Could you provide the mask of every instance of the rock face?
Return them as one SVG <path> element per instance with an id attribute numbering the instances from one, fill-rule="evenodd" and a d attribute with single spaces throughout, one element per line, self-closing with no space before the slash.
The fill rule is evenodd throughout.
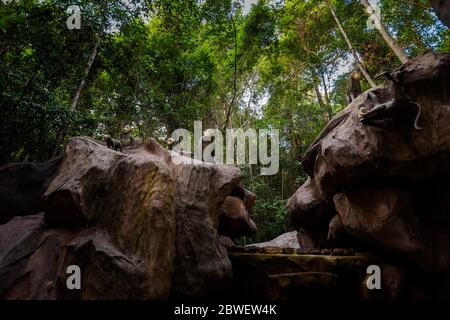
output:
<path id="1" fill-rule="evenodd" d="M 149 298 L 168 297 L 170 287 L 174 254 L 175 228 L 174 183 L 167 165 L 149 156 L 133 156 L 116 152 L 104 147 L 89 139 L 80 138 L 71 140 L 66 147 L 64 160 L 57 175 L 50 185 L 43 197 L 46 224 L 52 227 L 77 227 L 94 226 L 103 232 L 103 237 L 96 233 L 84 237 L 79 240 L 95 250 L 97 245 L 109 246 L 110 242 L 116 247 L 118 251 L 147 266 L 145 280 Z"/>
<path id="2" fill-rule="evenodd" d="M 228 196 L 221 207 L 220 216 L 220 228 L 219 232 L 223 235 L 227 236 L 232 239 L 234 239 L 242 235 L 247 236 L 253 235 L 257 230 L 255 222 L 251 219 L 245 201 L 235 196 Z"/>
<path id="3" fill-rule="evenodd" d="M 5 223 L 15 216 L 20 216 L 37 214 L 43 210 L 41 202 L 41 198 L 47 189 L 55 174 L 63 158 L 59 157 L 44 163 L 37 164 L 33 163 L 17 163 L 7 164 L 0 167 L 0 224 Z"/>
<path id="4" fill-rule="evenodd" d="M 162 299 L 170 297 L 202 297 L 219 293 L 230 284 L 232 275 L 231 264 L 226 251 L 220 240 L 219 229 L 227 233 L 232 232 L 220 223 L 227 197 L 236 198 L 235 204 L 241 211 L 235 213 L 228 208 L 225 213 L 234 216 L 246 211 L 248 223 L 252 202 L 245 196 L 248 192 L 243 188 L 240 171 L 233 167 L 208 164 L 185 164 L 172 161 L 182 156 L 165 150 L 152 139 L 140 147 L 127 149 L 122 153 L 114 151 L 88 138 L 81 137 L 71 139 L 66 147 L 64 158 L 55 177 L 51 181 L 42 199 L 44 213 L 25 217 L 17 217 L 0 227 L 0 297 L 6 299 Z M 82 275 L 82 290 L 67 290 L 67 266 L 79 265 Z M 239 199 L 233 195 L 243 195 Z M 255 225 L 247 225 L 248 230 Z"/>
<path id="5" fill-rule="evenodd" d="M 232 278 L 232 267 L 225 248 L 221 243 L 217 229 L 224 229 L 219 225 L 221 208 L 226 198 L 233 190 L 241 188 L 241 175 L 240 171 L 232 167 L 207 164 L 198 165 L 184 164 L 174 168 L 176 180 L 176 211 L 177 229 L 175 267 L 171 294 L 173 298 L 191 297 L 200 298 L 220 294 Z M 242 200 L 238 199 L 242 205 Z"/>
<path id="6" fill-rule="evenodd" d="M 369 186 L 364 189 L 355 189 L 340 193 L 337 193 L 334 197 L 335 207 L 341 222 L 347 231 L 358 238 L 383 248 L 394 253 L 400 253 L 409 254 L 414 257 L 423 253 L 424 245 L 421 240 L 418 221 L 411 196 L 404 189 L 388 188 L 375 188 Z"/>
<path id="7" fill-rule="evenodd" d="M 7 245 L 2 242 L 2 248 L 7 252 L 2 254 L 0 262 L 0 292 L 3 299 L 136 299 L 153 298 L 162 289 L 151 285 L 148 281 L 148 269 L 143 260 L 136 257 L 124 254 L 114 246 L 106 233 L 95 229 L 87 229 L 81 232 L 67 229 L 53 229 L 45 227 L 42 214 L 37 216 L 17 217 L 7 224 L 0 227 L 1 236 L 8 240 L 15 239 Z M 71 265 L 78 265 L 82 271 L 82 290 L 68 291 L 66 284 L 67 279 L 66 268 Z"/>
<path id="8" fill-rule="evenodd" d="M 450 160 L 450 125 L 450 54 L 429 53 L 405 63 L 393 76 L 396 81 L 364 93 L 333 119 L 305 154 L 303 164 L 310 178 L 288 202 L 288 212 L 299 232 L 303 230 L 313 246 L 320 247 L 343 238 L 352 239 L 354 246 L 363 246 L 384 257 L 388 263 L 409 265 L 419 272 L 447 273 L 450 268 Z M 394 108 L 377 108 L 379 104 L 394 100 Z M 422 129 L 414 128 L 415 118 Z M 419 105 L 421 112 L 418 116 Z"/>
<path id="9" fill-rule="evenodd" d="M 313 180 L 308 179 L 306 183 L 298 189 L 288 202 L 287 206 L 287 210 L 294 225 L 298 231 L 297 235 L 300 248 L 305 249 L 317 248 L 320 244 L 326 240 L 328 229 L 328 224 L 334 212 L 333 208 L 323 201 L 322 201 L 317 193 Z"/>

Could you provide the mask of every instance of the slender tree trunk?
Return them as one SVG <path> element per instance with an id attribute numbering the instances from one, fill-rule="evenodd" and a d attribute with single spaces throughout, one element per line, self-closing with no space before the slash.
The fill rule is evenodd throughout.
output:
<path id="1" fill-rule="evenodd" d="M 29 90 L 34 80 L 38 73 L 42 63 L 41 61 L 39 62 L 38 62 L 34 70 L 32 75 L 28 81 L 21 94 L 18 100 L 15 105 L 15 108 L 13 109 L 17 109 L 21 103 L 27 92 L 28 93 L 31 90 Z M 2 104 L 0 105 L 1 107 L 2 105 Z"/>
<path id="2" fill-rule="evenodd" d="M 382 22 L 379 16 L 376 14 L 374 9 L 371 4 L 368 0 L 361 0 L 361 2 L 365 8 L 368 14 L 373 18 L 374 24 L 377 29 L 385 41 L 395 54 L 398 58 L 403 64 L 409 61 L 409 57 L 405 54 L 403 50 L 398 44 L 391 36 Z"/>
<path id="3" fill-rule="evenodd" d="M 315 91 L 319 104 L 321 107 L 323 112 L 327 112 L 327 108 L 326 107 L 319 89 L 318 85 L 315 85 L 314 90 L 315 88 Z"/>
<path id="4" fill-rule="evenodd" d="M 314 87 L 317 98 L 322 111 L 324 123 L 327 124 L 330 120 L 332 116 L 328 110 L 328 109 L 323 99 L 318 85 L 315 85 Z"/>
<path id="5" fill-rule="evenodd" d="M 231 119 L 237 96 L 237 32 L 236 23 L 234 17 L 235 16 L 231 16 L 232 26 L 233 24 L 234 40 L 234 47 L 235 45 L 234 52 L 234 69 L 233 90 L 233 95 L 232 100 L 229 106 L 228 105 L 228 109 L 224 126 L 223 131 L 224 131 L 229 127 Z"/>
<path id="6" fill-rule="evenodd" d="M 250 190 L 254 189 L 253 188 L 254 183 L 253 170 L 252 164 L 249 164 L 249 174 L 250 186 Z"/>
<path id="7" fill-rule="evenodd" d="M 86 66 L 85 66 L 82 79 L 76 91 L 71 103 L 70 108 L 71 112 L 75 110 L 78 104 L 81 95 L 84 88 L 92 66 L 97 54 L 97 50 L 101 39 L 97 36 L 95 38 L 95 43 L 87 62 Z M 67 130 L 67 125 L 64 125 L 59 129 L 56 140 L 56 144 L 53 152 L 53 156 L 57 155 L 59 150 L 59 146 L 61 145 L 64 140 Z"/>
<path id="8" fill-rule="evenodd" d="M 360 70 L 368 82 L 372 87 L 376 87 L 376 85 L 369 73 L 367 71 L 363 61 L 359 57 L 350 40 L 348 36 L 336 14 L 330 2 L 327 2 L 328 6 L 340 31 L 342 34 L 347 44 L 350 51 L 354 57 L 354 58 L 357 63 Z"/>
<path id="9" fill-rule="evenodd" d="M 320 78 L 322 82 L 323 88 L 324 86 L 324 95 L 327 102 L 328 108 L 329 106 L 329 112 L 330 110 L 332 114 L 331 105 L 331 101 L 330 96 L 328 92 L 328 86 L 327 86 L 325 77 L 324 73 L 321 72 L 320 74 Z"/>
<path id="10" fill-rule="evenodd" d="M 325 96 L 327 103 L 324 102 L 319 88 L 321 80 L 321 77 L 314 66 L 310 68 L 314 84 L 315 93 L 316 93 L 318 101 L 323 113 L 323 119 L 326 125 L 333 116 L 333 111 L 332 111 L 330 102 L 328 98 L 327 90 L 325 82 L 324 83 Z M 297 36 L 301 45 L 302 45 L 304 51 L 309 55 L 313 55 L 319 57 L 317 54 L 309 49 L 306 37 L 305 36 L 305 31 L 304 24 L 301 19 L 298 18 L 296 21 L 297 27 Z"/>

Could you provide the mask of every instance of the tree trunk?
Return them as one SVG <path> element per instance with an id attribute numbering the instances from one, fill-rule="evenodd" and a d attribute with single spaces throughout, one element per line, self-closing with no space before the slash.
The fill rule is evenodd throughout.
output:
<path id="1" fill-rule="evenodd" d="M 39 61 L 34 69 L 32 76 L 31 76 L 26 85 L 22 91 L 20 97 L 15 105 L 15 108 L 13 109 L 17 109 L 25 96 L 30 90 L 29 90 L 34 80 L 38 73 L 42 63 L 43 62 Z M 1 107 L 3 105 L 1 104 L 0 104 Z"/>
<path id="2" fill-rule="evenodd" d="M 331 101 L 326 82 L 325 76 L 323 72 L 321 72 L 320 75 L 320 79 L 322 82 L 322 83 L 324 90 L 324 95 L 327 102 L 328 108 L 329 106 L 329 112 L 330 110 L 332 115 L 331 105 Z"/>
<path id="3" fill-rule="evenodd" d="M 371 4 L 368 0 L 361 0 L 361 2 L 365 8 L 368 14 L 373 18 L 375 26 L 385 41 L 395 54 L 398 58 L 403 64 L 409 61 L 409 57 L 405 54 L 403 50 L 398 44 L 391 36 L 386 29 L 379 16 L 376 14 L 374 9 Z"/>
<path id="4" fill-rule="evenodd" d="M 76 91 L 71 103 L 70 108 L 71 112 L 75 110 L 77 106 L 82 92 L 86 84 L 86 81 L 89 75 L 92 66 L 97 54 L 97 50 L 100 42 L 99 36 L 95 36 L 95 43 L 90 55 L 87 63 L 84 70 L 82 79 Z M 67 125 L 64 125 L 59 129 L 56 140 L 56 144 L 53 153 L 54 158 L 58 153 L 59 147 L 64 140 L 66 133 L 67 129 Z"/>
<path id="5" fill-rule="evenodd" d="M 317 98 L 322 111 L 323 118 L 324 124 L 327 124 L 330 120 L 332 116 L 329 111 L 323 99 L 318 85 L 315 85 L 314 87 Z"/>
<path id="6" fill-rule="evenodd" d="M 232 26 L 233 24 L 234 40 L 234 67 L 233 88 L 233 95 L 232 100 L 229 106 L 228 105 L 228 109 L 224 126 L 223 131 L 225 131 L 230 125 L 233 109 L 234 109 L 237 96 L 237 31 L 236 24 L 234 16 L 231 16 Z"/>
<path id="7" fill-rule="evenodd" d="M 354 57 L 357 63 L 360 70 L 368 82 L 371 86 L 372 87 L 376 87 L 376 85 L 369 73 L 367 71 L 365 67 L 364 62 L 360 59 L 349 38 L 335 12 L 330 2 L 328 2 L 328 6 L 340 31 L 342 34 L 347 44 L 350 51 Z"/>

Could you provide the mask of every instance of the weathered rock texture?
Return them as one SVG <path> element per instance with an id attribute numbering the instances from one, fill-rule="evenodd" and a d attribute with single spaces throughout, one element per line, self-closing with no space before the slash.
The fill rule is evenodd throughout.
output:
<path id="1" fill-rule="evenodd" d="M 34 214 L 43 207 L 43 214 L 15 218 L 0 227 L 0 298 L 11 299 L 163 299 L 170 297 L 195 297 L 212 296 L 219 293 L 230 284 L 232 276 L 231 264 L 226 251 L 220 240 L 219 228 L 226 233 L 237 232 L 221 225 L 221 214 L 236 217 L 244 213 L 243 221 L 248 222 L 248 227 L 240 220 L 242 230 L 253 230 L 254 226 L 249 216 L 253 204 L 243 187 L 239 170 L 229 166 L 209 164 L 176 164 L 173 159 L 182 159 L 180 155 L 165 150 L 152 139 L 148 141 L 141 147 L 126 149 L 124 153 L 114 151 L 89 138 L 80 137 L 71 139 L 66 147 L 63 161 L 42 198 L 42 207 L 31 205 Z M 66 284 L 67 277 L 66 270 L 69 265 L 78 265 L 82 271 L 82 290 L 68 290 Z M 226 203 L 227 196 L 233 198 L 234 207 L 230 208 Z M 53 175 L 46 172 L 44 181 Z M 23 190 L 18 188 L 16 193 L 20 194 Z M 231 208 L 237 208 L 239 212 L 233 212 Z"/>
<path id="2" fill-rule="evenodd" d="M 0 224 L 5 223 L 15 216 L 20 216 L 37 214 L 43 210 L 41 198 L 47 189 L 55 174 L 63 158 L 59 157 L 44 163 L 34 164 L 36 163 L 13 163 L 0 166 Z"/>
<path id="3" fill-rule="evenodd" d="M 428 53 L 405 64 L 393 75 L 395 80 L 361 95 L 331 121 L 305 154 L 303 161 L 304 167 L 310 178 L 289 201 L 287 210 L 299 233 L 304 232 L 307 244 L 300 242 L 301 246 L 313 245 L 317 248 L 346 239 L 353 239 L 353 246 L 362 246 L 375 252 L 394 265 L 402 265 L 421 272 L 446 273 L 450 268 L 450 166 L 450 54 Z M 396 105 L 390 110 L 376 108 L 377 104 L 389 101 L 395 98 Z M 414 128 L 414 121 L 418 112 L 418 105 L 422 111 L 418 119 L 419 130 Z"/>
<path id="4" fill-rule="evenodd" d="M 220 216 L 225 199 L 233 190 L 241 188 L 241 172 L 233 167 L 208 164 L 198 165 L 187 164 L 174 167 L 176 182 L 176 192 L 177 196 L 176 203 L 177 227 L 175 266 L 171 296 L 177 298 L 186 296 L 200 298 L 206 295 L 220 294 L 232 278 L 232 267 L 225 248 L 221 243 L 217 230 L 221 228 L 219 224 Z M 238 199 L 242 206 L 243 201 Z"/>
<path id="5" fill-rule="evenodd" d="M 300 248 L 305 249 L 315 248 L 327 238 L 328 224 L 334 212 L 333 208 L 323 201 L 322 201 L 317 193 L 313 180 L 308 179 L 306 183 L 298 189 L 288 202 L 287 207 L 291 220 L 298 231 L 297 235 Z"/>
<path id="6" fill-rule="evenodd" d="M 220 216 L 220 233 L 233 239 L 243 235 L 248 236 L 254 234 L 257 230 L 255 222 L 251 219 L 246 205 L 245 200 L 243 201 L 239 198 L 235 196 L 228 196 L 221 207 Z"/>

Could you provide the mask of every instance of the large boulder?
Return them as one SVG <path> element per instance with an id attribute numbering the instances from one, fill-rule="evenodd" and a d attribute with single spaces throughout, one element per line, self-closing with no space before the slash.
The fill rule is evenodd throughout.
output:
<path id="1" fill-rule="evenodd" d="M 299 244 L 301 249 L 306 249 L 317 248 L 326 240 L 328 231 L 328 224 L 334 213 L 334 209 L 320 198 L 318 194 L 313 180 L 309 178 L 295 193 L 289 200 L 287 204 L 287 211 L 291 221 L 298 231 L 297 235 Z"/>
<path id="2" fill-rule="evenodd" d="M 0 263 L 0 298 L 5 299 L 93 299 L 142 299 L 159 297 L 163 282 L 150 281 L 149 271 L 155 271 L 146 267 L 144 260 L 137 256 L 126 255 L 116 248 L 109 238 L 108 234 L 100 230 L 93 229 L 87 229 L 82 232 L 66 229 L 53 229 L 45 227 L 42 214 L 37 216 L 17 217 L 6 225 L 0 226 L 1 237 L 10 240 L 15 239 L 14 243 L 2 244 L 2 249 L 7 252 L 2 252 Z M 66 283 L 69 276 L 66 272 L 70 265 L 76 265 L 82 269 L 82 290 L 68 290 Z"/>
<path id="3" fill-rule="evenodd" d="M 174 167 L 176 203 L 176 218 L 177 228 L 175 265 L 171 295 L 174 298 L 198 298 L 220 294 L 231 281 L 232 277 L 232 267 L 225 248 L 220 241 L 220 236 L 218 231 L 220 222 L 220 209 L 228 194 L 241 185 L 242 175 L 239 170 L 232 167 L 205 163 L 203 164 L 183 164 Z"/>
<path id="4" fill-rule="evenodd" d="M 145 298 L 164 298 L 169 296 L 175 251 L 175 219 L 174 182 L 168 166 L 151 155 L 145 156 L 134 156 L 113 151 L 88 138 L 76 138 L 70 140 L 65 150 L 65 156 L 57 175 L 53 180 L 43 197 L 46 225 L 53 228 L 83 228 L 94 227 L 98 230 L 92 236 L 85 236 L 80 240 L 89 252 L 85 252 L 72 262 L 84 268 L 86 278 L 92 269 L 93 278 L 101 279 L 94 274 L 96 269 L 99 277 L 101 271 L 96 264 L 96 259 L 90 256 L 102 251 L 98 247 L 113 248 L 108 253 L 133 257 L 131 264 L 138 269 L 139 263 L 146 266 L 140 275 L 142 286 L 146 288 Z M 87 298 L 115 297 L 100 288 L 94 289 L 97 284 L 90 282 L 82 292 L 97 292 L 97 296 L 83 296 Z M 129 293 L 132 288 L 125 279 L 116 283 L 116 290 Z M 136 275 L 130 271 L 130 279 Z M 64 244 L 64 248 L 71 246 Z"/>
<path id="5" fill-rule="evenodd" d="M 449 100 L 450 90 L 448 83 L 450 79 L 450 54 L 428 53 L 409 62 L 401 67 L 395 76 L 399 84 L 409 97 L 422 108 L 418 121 L 423 130 L 415 130 L 414 119 L 418 113 L 417 104 L 401 104 L 384 120 L 390 120 L 396 126 L 387 130 L 379 127 L 365 124 L 359 120 L 363 108 L 369 111 L 375 107 L 375 102 L 370 93 L 376 94 L 383 103 L 395 98 L 390 85 L 381 87 L 361 95 L 337 116 L 341 121 L 336 125 L 326 127 L 318 140 L 316 140 L 304 156 L 305 167 L 313 180 L 319 197 L 331 204 L 334 194 L 344 187 L 358 182 L 362 183 L 371 179 L 395 177 L 412 181 L 422 180 L 433 175 L 450 173 L 450 163 L 448 155 L 450 145 L 448 120 L 450 116 Z"/>
<path id="6" fill-rule="evenodd" d="M 364 93 L 358 97 L 329 123 L 303 157 L 303 165 L 310 178 L 292 197 L 288 204 L 288 212 L 298 231 L 306 230 L 308 237 L 316 240 L 314 245 L 318 247 L 325 244 L 353 241 L 353 246 L 360 246 L 372 251 L 394 266 L 408 266 L 419 273 L 436 272 L 441 275 L 446 274 L 450 268 L 450 157 L 450 85 L 450 53 L 427 53 L 408 62 L 391 75 L 392 81 Z M 323 236 L 325 227 L 329 227 L 328 236 Z M 394 101 L 391 108 L 382 105 Z"/>
<path id="7" fill-rule="evenodd" d="M 0 297 L 31 299 L 155 299 L 211 296 L 221 293 L 232 281 L 232 267 L 225 248 L 221 242 L 219 229 L 228 230 L 225 226 L 220 227 L 220 218 L 226 197 L 239 197 L 238 213 L 227 210 L 227 214 L 235 216 L 245 212 L 248 223 L 254 196 L 243 188 L 241 172 L 234 167 L 204 163 L 188 163 L 179 160 L 190 160 L 174 152 L 167 151 L 150 138 L 143 146 L 126 149 L 123 154 L 107 148 L 102 144 L 86 137 L 77 137 L 70 140 L 66 147 L 63 161 L 43 197 L 44 214 L 13 219 L 0 232 Z M 83 287 L 81 291 L 67 289 L 65 282 L 67 278 L 66 270 L 69 265 L 77 265 L 82 269 Z"/>
<path id="8" fill-rule="evenodd" d="M 0 166 L 0 224 L 5 223 L 15 216 L 33 215 L 43 211 L 41 200 L 42 195 L 44 194 L 56 173 L 63 158 L 59 157 L 43 163 L 13 163 Z"/>
<path id="9" fill-rule="evenodd" d="M 0 258 L 0 299 L 54 299 L 58 297 L 58 284 L 61 280 L 58 278 L 63 274 L 60 269 L 61 258 L 65 253 L 65 244 L 75 236 L 75 233 L 67 230 L 45 229 L 43 226 L 43 214 L 35 216 L 17 217 L 13 219 L 7 224 L 0 226 L 1 241 Z"/>
<path id="10" fill-rule="evenodd" d="M 251 218 L 244 201 L 237 197 L 233 196 L 229 196 L 225 198 L 225 199 L 220 209 L 219 222 L 219 233 L 232 239 L 234 239 L 240 236 L 249 236 L 253 235 L 257 231 L 255 222 Z"/>
<path id="11" fill-rule="evenodd" d="M 422 241 L 417 218 L 411 196 L 407 192 L 402 189 L 382 187 L 378 188 L 371 186 L 363 189 L 356 188 L 344 191 L 335 195 L 334 199 L 336 210 L 341 221 L 347 231 L 358 238 L 378 246 L 389 252 L 412 256 L 423 255 L 424 245 Z"/>

